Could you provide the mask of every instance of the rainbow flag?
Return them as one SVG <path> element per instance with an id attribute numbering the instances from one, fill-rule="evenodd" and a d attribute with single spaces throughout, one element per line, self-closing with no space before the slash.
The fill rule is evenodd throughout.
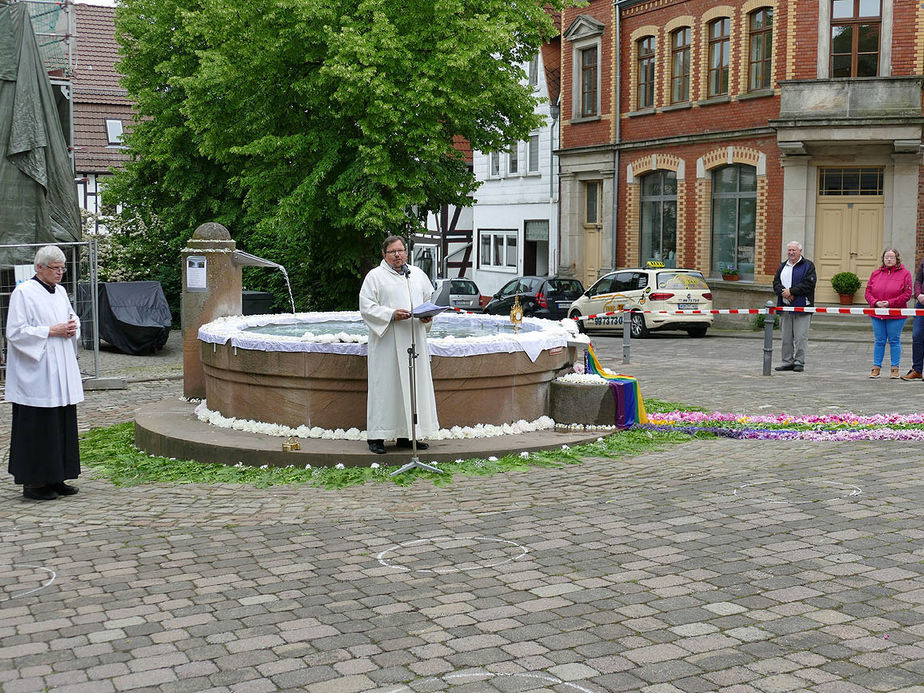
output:
<path id="1" fill-rule="evenodd" d="M 585 354 L 585 371 L 589 374 L 595 374 L 607 381 L 614 398 L 616 407 L 615 426 L 623 428 L 628 428 L 638 424 L 648 424 L 648 419 L 637 379 L 626 375 L 609 373 L 603 368 L 594 352 L 592 345 L 588 345 Z"/>

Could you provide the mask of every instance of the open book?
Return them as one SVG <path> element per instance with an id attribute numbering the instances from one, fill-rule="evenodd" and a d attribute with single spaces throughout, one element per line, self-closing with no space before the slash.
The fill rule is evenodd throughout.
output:
<path id="1" fill-rule="evenodd" d="M 413 309 L 412 314 L 414 318 L 426 318 L 435 316 L 449 309 L 447 306 L 440 306 L 428 301 L 428 302 L 423 303 Z"/>

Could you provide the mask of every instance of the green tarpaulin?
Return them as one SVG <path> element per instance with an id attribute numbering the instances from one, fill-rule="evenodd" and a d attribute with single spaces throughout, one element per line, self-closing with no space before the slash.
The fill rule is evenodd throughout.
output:
<path id="1" fill-rule="evenodd" d="M 81 234 L 80 215 L 72 166 L 57 109 L 51 83 L 45 70 L 25 4 L 5 5 L 0 2 L 0 245 L 80 241 Z M 0 267 L 32 263 L 35 248 L 18 250 L 0 249 Z"/>

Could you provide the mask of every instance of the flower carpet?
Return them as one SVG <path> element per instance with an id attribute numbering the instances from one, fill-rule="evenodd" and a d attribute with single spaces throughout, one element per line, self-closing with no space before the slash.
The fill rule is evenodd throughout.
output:
<path id="1" fill-rule="evenodd" d="M 861 415 L 848 412 L 828 415 L 750 415 L 720 412 L 696 412 L 675 410 L 671 412 L 649 413 L 649 423 L 640 427 L 648 430 L 681 432 L 691 434 L 705 433 L 724 437 L 742 439 L 840 441 L 875 440 L 924 440 L 924 414 L 889 414 Z"/>

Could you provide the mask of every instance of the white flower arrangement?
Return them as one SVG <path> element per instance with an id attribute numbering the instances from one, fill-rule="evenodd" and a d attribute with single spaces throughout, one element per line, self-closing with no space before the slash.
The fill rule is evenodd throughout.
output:
<path id="1" fill-rule="evenodd" d="M 561 376 L 556 379 L 559 382 L 582 385 L 600 385 L 608 383 L 606 379 L 596 374 L 576 373 L 571 373 Z"/>
<path id="2" fill-rule="evenodd" d="M 279 424 L 223 416 L 220 412 L 209 410 L 205 402 L 201 402 L 194 410 L 196 417 L 201 421 L 217 427 L 279 437 L 294 437 L 303 439 L 348 440 L 362 441 L 366 439 L 366 431 L 354 427 L 346 430 L 340 428 L 333 430 L 303 425 L 295 428 Z M 543 416 L 531 422 L 520 420 L 516 422 L 499 425 L 489 424 L 479 424 L 463 427 L 455 426 L 450 429 L 441 429 L 427 439 L 432 441 L 488 438 L 554 429 L 556 424 L 549 416 Z"/>

